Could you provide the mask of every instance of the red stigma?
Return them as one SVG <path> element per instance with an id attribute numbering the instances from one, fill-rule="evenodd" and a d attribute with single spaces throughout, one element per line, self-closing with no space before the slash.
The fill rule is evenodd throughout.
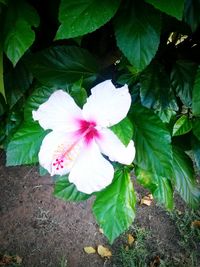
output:
<path id="1" fill-rule="evenodd" d="M 63 163 L 63 159 L 59 159 L 57 158 L 53 164 L 54 168 L 55 166 L 57 171 L 58 170 L 61 168 L 64 168 L 63 164 L 61 163 Z"/>

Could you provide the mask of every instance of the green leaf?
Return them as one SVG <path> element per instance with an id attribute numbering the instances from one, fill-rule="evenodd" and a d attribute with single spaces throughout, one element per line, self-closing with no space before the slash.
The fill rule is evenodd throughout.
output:
<path id="1" fill-rule="evenodd" d="M 0 92 L 0 116 L 1 116 L 5 113 L 6 109 L 6 105 L 5 100 L 2 94 Z"/>
<path id="2" fill-rule="evenodd" d="M 51 94 L 57 90 L 59 88 L 55 87 L 49 87 L 36 84 L 35 89 L 31 95 L 30 95 L 25 104 L 24 113 L 24 117 L 26 121 L 32 121 L 32 111 L 38 109 L 40 105 L 47 101 Z"/>
<path id="3" fill-rule="evenodd" d="M 176 147 L 174 148 L 173 149 L 173 159 L 174 175 L 172 179 L 172 180 L 175 185 L 176 190 L 177 190 L 186 203 L 190 205 L 191 207 L 196 208 L 200 203 L 200 190 L 199 186 L 196 181 L 192 162 L 190 158 L 184 153 L 184 151 Z"/>
<path id="4" fill-rule="evenodd" d="M 160 1 L 154 0 L 144 0 L 147 2 L 151 4 L 156 8 L 167 14 L 175 17 L 180 20 L 182 20 L 183 13 L 184 7 L 184 0 L 175 0 L 177 1 L 169 0 L 164 0 Z"/>
<path id="5" fill-rule="evenodd" d="M 155 178 L 156 180 L 157 178 L 157 189 L 153 192 L 153 196 L 159 203 L 163 204 L 166 208 L 170 210 L 173 209 L 174 204 L 173 197 L 173 189 L 171 183 L 169 179 L 165 177 L 154 175 L 156 174 L 153 174 Z"/>
<path id="6" fill-rule="evenodd" d="M 40 176 L 43 176 L 48 174 L 48 171 L 40 165 L 39 166 L 39 172 Z"/>
<path id="7" fill-rule="evenodd" d="M 141 168 L 136 165 L 135 166 L 135 173 L 137 180 L 137 182 L 145 188 L 149 190 L 152 193 L 156 190 L 157 186 L 156 179 L 155 181 L 154 177 L 151 172 L 145 170 Z"/>
<path id="8" fill-rule="evenodd" d="M 197 139 L 200 140 L 200 118 L 195 118 L 192 122 L 192 126 L 193 132 Z"/>
<path id="9" fill-rule="evenodd" d="M 176 112 L 174 110 L 170 109 L 165 109 L 163 110 L 155 110 L 155 114 L 157 114 L 164 124 L 165 123 L 169 123 L 172 118 L 172 117 L 176 115 Z"/>
<path id="10" fill-rule="evenodd" d="M 189 116 L 183 115 L 175 122 L 175 123 L 173 127 L 173 131 L 172 135 L 175 136 L 183 135 L 189 132 L 192 128 L 192 124 L 188 117 Z"/>
<path id="11" fill-rule="evenodd" d="M 61 176 L 63 177 L 59 177 L 59 178 L 55 183 L 53 195 L 57 197 L 57 198 L 62 199 L 66 201 L 80 201 L 88 199 L 91 195 L 80 192 L 76 189 L 75 185 L 69 182 L 67 176 Z"/>
<path id="12" fill-rule="evenodd" d="M 122 85 L 126 84 L 130 85 L 134 83 L 136 79 L 132 73 L 130 72 L 126 73 L 124 73 L 120 75 L 117 79 L 117 83 L 121 84 Z"/>
<path id="13" fill-rule="evenodd" d="M 115 24 L 115 33 L 117 41 L 117 45 L 127 58 L 134 67 L 139 71 L 143 70 L 150 62 L 155 55 L 159 45 L 160 39 L 160 33 L 161 23 L 160 16 L 159 12 L 149 5 L 140 0 L 132 1 L 131 0 L 123 4 L 120 11 L 116 17 Z"/>
<path id="14" fill-rule="evenodd" d="M 134 128 L 134 139 L 136 151 L 135 163 L 141 168 L 157 174 L 158 176 L 169 177 L 172 173 L 172 161 L 171 138 L 170 133 L 162 122 L 153 111 L 149 110 L 141 105 L 134 105 L 131 111 L 131 115 L 132 121 Z"/>
<path id="15" fill-rule="evenodd" d="M 8 112 L 4 115 L 7 115 L 6 121 L 2 120 L 2 123 L 4 123 L 4 136 L 5 138 L 3 144 L 6 149 L 8 145 L 8 144 L 11 140 L 14 134 L 19 128 L 23 120 L 23 117 L 22 106 L 18 105 L 16 108 L 16 110 L 10 110 L 12 111 L 7 110 Z"/>
<path id="16" fill-rule="evenodd" d="M 23 0 L 17 1 L 10 1 L 8 7 L 5 20 L 4 29 L 4 50 L 6 54 L 13 64 L 15 66 L 18 61 L 33 43 L 35 39 L 35 34 L 32 27 L 37 27 L 39 24 L 39 19 L 38 15 L 33 7 Z"/>
<path id="17" fill-rule="evenodd" d="M 4 84 L 4 71 L 3 56 L 3 50 L 1 42 L 1 37 L 0 40 L 0 93 L 5 100 L 6 102 L 6 98 Z M 1 22 L 3 20 L 0 20 L 0 24 Z M 1 6 L 0 8 L 1 9 Z M 1 10 L 0 11 L 1 13 Z"/>
<path id="18" fill-rule="evenodd" d="M 8 1 L 9 0 L 0 0 L 0 4 L 1 3 L 5 5 L 7 5 Z"/>
<path id="19" fill-rule="evenodd" d="M 76 103 L 79 107 L 83 107 L 83 106 L 86 102 L 87 97 L 87 93 L 85 89 L 83 88 L 82 83 L 82 79 L 78 81 L 73 84 L 71 88 L 69 94 L 70 92 L 70 94 L 74 99 Z"/>
<path id="20" fill-rule="evenodd" d="M 184 20 L 191 28 L 193 32 L 197 29 L 200 23 L 200 17 L 199 13 L 200 7 L 200 1 L 198 0 L 187 0 L 186 2 L 185 0 L 184 16 Z"/>
<path id="21" fill-rule="evenodd" d="M 82 78 L 87 81 L 93 81 L 96 77 L 99 70 L 99 67 L 97 62 L 89 52 L 83 49 L 73 46 L 59 46 L 50 48 L 32 55 L 27 62 L 36 78 L 45 85 L 54 86 L 66 87 L 66 85 L 71 84 Z"/>
<path id="22" fill-rule="evenodd" d="M 105 189 L 97 194 L 96 199 L 93 205 L 93 212 L 98 222 L 104 233 L 111 243 L 124 231 L 131 225 L 134 219 L 135 215 L 135 210 L 136 198 L 132 182 L 131 182 L 129 173 L 125 170 L 120 170 L 116 171 L 113 183 Z"/>
<path id="23" fill-rule="evenodd" d="M 173 208 L 173 189 L 171 183 L 169 179 L 165 177 L 159 176 L 155 173 L 152 173 L 148 171 L 144 170 L 140 168 L 136 168 L 136 171 L 137 181 L 146 188 L 150 190 L 153 195 L 153 196 L 157 201 L 165 206 L 169 210 Z"/>
<path id="24" fill-rule="evenodd" d="M 197 71 L 197 72 L 194 85 L 192 99 L 192 110 L 194 115 L 200 115 L 200 66 Z"/>
<path id="25" fill-rule="evenodd" d="M 6 156 L 7 154 L 7 160 L 6 165 L 9 166 L 14 166 L 24 164 L 30 164 L 37 163 L 38 161 L 38 153 L 43 139 L 47 133 L 47 132 L 42 129 L 38 124 L 25 122 L 27 123 L 22 124 L 22 125 L 14 135 L 10 143 L 8 144 L 7 151 Z"/>
<path id="26" fill-rule="evenodd" d="M 200 140 L 199 140 L 194 136 L 192 136 L 191 142 L 192 146 L 192 150 L 194 158 L 196 165 L 196 166 L 198 169 L 199 171 L 200 169 Z"/>
<path id="27" fill-rule="evenodd" d="M 132 138 L 133 136 L 133 126 L 131 122 L 128 118 L 125 118 L 117 124 L 109 128 L 118 136 L 118 137 L 122 142 L 125 146 L 127 146 Z"/>
<path id="28" fill-rule="evenodd" d="M 5 73 L 4 78 L 6 92 L 6 96 L 8 104 L 10 104 L 9 105 L 11 109 L 24 94 L 29 88 L 33 80 L 32 74 L 30 73 L 22 61 L 20 62 L 19 62 L 15 68 L 11 68 Z"/>
<path id="29" fill-rule="evenodd" d="M 119 6 L 120 2 L 119 0 L 104 0 L 100 1 L 96 0 L 84 0 L 76 2 L 73 0 L 62 0 L 60 5 L 59 12 L 59 20 L 61 23 L 56 35 L 56 39 L 64 39 L 71 38 L 83 35 L 94 31 L 107 22 L 113 17 L 117 10 Z"/>
<path id="30" fill-rule="evenodd" d="M 144 107 L 151 108 L 159 110 L 164 110 L 168 108 L 170 108 L 174 110 L 178 109 L 175 98 L 173 92 L 170 87 L 170 82 L 169 78 L 162 65 L 156 62 L 153 62 L 148 66 L 142 74 L 140 78 L 141 85 L 140 92 L 141 101 Z"/>
<path id="31" fill-rule="evenodd" d="M 192 93 L 196 70 L 197 66 L 195 63 L 185 60 L 178 60 L 174 65 L 171 74 L 171 82 L 172 86 L 183 103 L 185 105 L 190 108 L 192 104 Z"/>

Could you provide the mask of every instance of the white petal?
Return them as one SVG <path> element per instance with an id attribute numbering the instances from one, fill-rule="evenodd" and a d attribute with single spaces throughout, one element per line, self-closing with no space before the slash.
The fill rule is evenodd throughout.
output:
<path id="1" fill-rule="evenodd" d="M 101 152 L 107 156 L 108 156 L 111 161 L 115 161 L 119 162 L 123 164 L 127 164 L 127 165 L 131 164 L 135 156 L 135 150 L 133 141 L 131 140 L 127 147 L 123 144 L 120 140 L 111 130 L 107 129 L 100 130 L 101 138 L 97 140 L 97 142 L 100 148 Z"/>
<path id="2" fill-rule="evenodd" d="M 88 146 L 86 146 L 77 159 L 69 175 L 69 181 L 75 184 L 78 190 L 85 193 L 89 194 L 93 192 L 98 191 L 104 188 L 109 185 L 112 181 L 114 175 L 114 171 L 113 167 L 101 154 L 98 147 L 94 141 Z"/>
<path id="3" fill-rule="evenodd" d="M 125 118 L 127 114 L 131 104 L 131 97 L 128 90 L 127 84 L 120 88 L 115 88 L 110 79 L 106 81 L 102 82 L 91 89 L 91 94 L 86 103 L 83 107 L 83 115 L 86 120 L 94 120 L 99 125 L 104 127 L 108 127 L 118 123 L 124 118 Z"/>
<path id="4" fill-rule="evenodd" d="M 72 131 L 77 129 L 76 119 L 78 118 L 80 119 L 82 118 L 81 114 L 81 110 L 76 104 L 71 96 L 67 93 L 61 90 L 57 90 L 59 91 L 54 92 L 46 102 L 39 106 L 38 110 L 32 112 L 34 120 L 38 120 L 41 127 L 45 129 L 62 130 L 66 132 L 67 131 Z"/>
<path id="5" fill-rule="evenodd" d="M 40 165 L 46 169 L 52 175 L 63 175 L 69 173 L 69 172 L 73 165 L 80 152 L 81 146 L 82 146 L 80 142 L 78 143 L 76 139 L 74 138 L 72 134 L 59 132 L 54 132 L 54 131 L 50 133 L 44 138 L 44 139 L 41 146 L 39 154 L 39 161 Z"/>

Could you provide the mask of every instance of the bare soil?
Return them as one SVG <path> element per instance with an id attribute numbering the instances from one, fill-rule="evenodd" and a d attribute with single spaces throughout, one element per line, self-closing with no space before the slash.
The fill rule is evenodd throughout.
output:
<path id="1" fill-rule="evenodd" d="M 0 254 L 18 255 L 23 259 L 22 266 L 27 267 L 60 267 L 60 263 L 62 259 L 67 259 L 67 267 L 93 267 L 114 266 L 111 261 L 105 261 L 96 254 L 86 254 L 83 249 L 86 245 L 95 247 L 100 244 L 108 247 L 113 251 L 118 244 L 120 239 L 111 247 L 106 239 L 100 232 L 91 211 L 92 199 L 81 203 L 64 202 L 52 196 L 53 185 L 50 176 L 39 177 L 37 166 L 31 167 L 5 167 L 5 156 L 3 152 L 0 152 L 0 182 L 1 186 L 0 195 Z M 175 224 L 165 210 L 155 205 L 155 203 L 149 207 L 138 205 L 136 218 L 134 223 L 151 231 L 153 238 L 149 241 L 151 246 L 155 247 L 155 254 L 163 258 L 166 254 L 170 257 L 188 257 L 179 244 L 180 237 Z M 147 193 L 141 188 L 136 186 L 139 198 Z M 184 209 L 184 205 L 180 201 L 179 210 Z"/>

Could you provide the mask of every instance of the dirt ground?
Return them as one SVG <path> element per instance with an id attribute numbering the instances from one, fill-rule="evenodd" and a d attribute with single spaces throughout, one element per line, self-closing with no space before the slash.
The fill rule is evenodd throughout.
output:
<path id="1" fill-rule="evenodd" d="M 99 228 L 95 221 L 91 211 L 91 207 L 92 199 L 82 203 L 68 203 L 55 198 L 52 195 L 53 188 L 51 178 L 48 176 L 39 177 L 37 166 L 31 167 L 5 167 L 5 154 L 0 150 L 0 182 L 1 186 L 0 195 L 0 254 L 18 255 L 23 259 L 22 266 L 27 267 L 61 267 L 60 263 L 62 259 L 67 259 L 68 267 L 92 267 L 115 266 L 109 261 L 105 261 L 96 254 L 87 255 L 82 249 L 86 246 L 96 246 L 100 244 L 114 249 L 119 241 L 110 247 L 105 237 L 99 232 Z M 145 206 L 138 206 L 135 223 L 151 232 L 153 236 L 153 240 L 152 247 L 159 245 L 159 249 L 164 255 L 167 250 L 168 257 L 185 257 L 185 253 L 179 245 L 179 235 L 175 224 L 165 211 L 154 204 L 149 207 Z M 140 197 L 146 193 L 143 189 L 137 187 L 138 195 Z M 183 208 L 181 201 L 179 207 Z M 154 255 L 157 255 L 157 250 Z"/>

